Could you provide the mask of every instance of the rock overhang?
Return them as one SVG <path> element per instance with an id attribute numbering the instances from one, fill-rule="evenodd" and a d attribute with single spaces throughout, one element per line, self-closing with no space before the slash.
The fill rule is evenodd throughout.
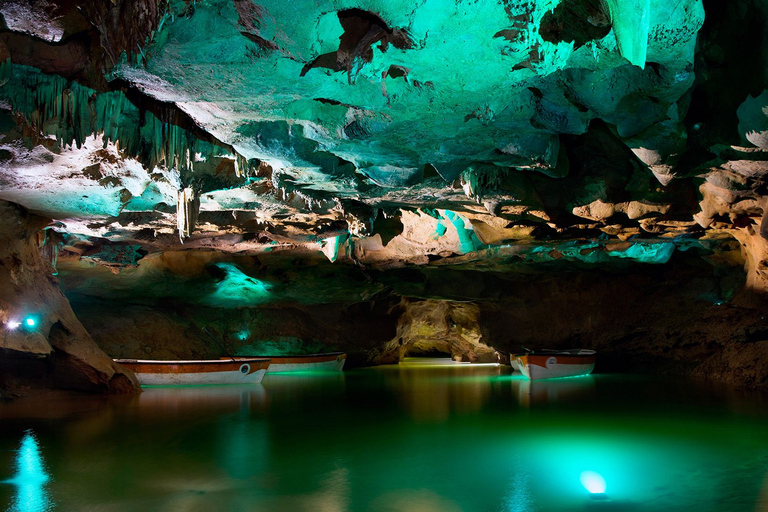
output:
<path id="1" fill-rule="evenodd" d="M 81 5 L 77 24 L 62 16 L 47 21 L 57 41 L 47 42 L 11 9 L 4 41 L 12 62 L 2 64 L 4 107 L 0 198 L 18 202 L 57 220 L 54 228 L 74 238 L 70 246 L 89 253 L 106 241 L 158 250 L 175 247 L 174 232 L 191 247 L 262 252 L 298 247 L 321 251 L 331 258 L 419 261 L 469 255 L 496 256 L 505 245 L 538 242 L 544 252 L 564 241 L 582 239 L 584 251 L 602 235 L 665 248 L 687 237 L 713 239 L 761 213 L 744 202 L 755 199 L 756 178 L 737 195 L 728 186 L 731 202 L 713 206 L 711 181 L 733 162 L 760 161 L 761 156 L 736 147 L 726 156 L 691 157 L 689 99 L 696 75 L 697 37 L 706 17 L 702 1 L 688 0 L 673 5 L 658 1 L 424 2 L 416 6 L 400 2 L 262 2 L 219 0 L 189 3 L 182 0 L 105 8 Z M 24 51 L 25 46 L 66 47 L 76 39 L 89 39 L 93 59 L 68 72 Z M 743 103 L 745 132 L 760 129 L 759 99 Z M 125 12 L 138 12 L 136 25 L 120 29 L 112 21 Z M 737 199 L 742 202 L 726 220 L 723 215 Z M 436 223 L 434 228 L 414 228 L 414 222 Z M 449 230 L 452 242 L 433 243 Z M 394 238 L 390 256 L 382 256 Z"/>
<path id="2" fill-rule="evenodd" d="M 613 20 L 613 27 L 630 27 L 646 50 L 621 50 L 636 43 L 621 43 L 621 28 L 575 47 L 575 42 L 544 40 L 540 26 L 559 2 L 487 2 L 467 4 L 434 0 L 414 6 L 393 2 L 329 2 L 320 6 L 313 2 L 208 2 L 192 7 L 183 2 L 172 3 L 159 30 L 135 63 L 118 65 L 112 73 L 160 100 L 213 105 L 199 119 L 206 129 L 219 134 L 248 158 L 258 158 L 279 167 L 325 167 L 315 152 L 327 152 L 355 164 L 357 170 L 380 185 L 401 186 L 428 163 L 450 182 L 467 167 L 480 164 L 536 169 L 555 174 L 559 133 L 584 133 L 590 120 L 602 117 L 615 126 L 622 137 L 631 137 L 662 121 L 681 121 L 676 103 L 692 84 L 695 38 L 705 16 L 700 2 L 686 1 L 672 9 L 664 2 L 609 2 L 603 16 Z M 328 66 L 313 65 L 328 54 Z M 381 172 L 382 167 L 397 168 L 400 172 Z"/>

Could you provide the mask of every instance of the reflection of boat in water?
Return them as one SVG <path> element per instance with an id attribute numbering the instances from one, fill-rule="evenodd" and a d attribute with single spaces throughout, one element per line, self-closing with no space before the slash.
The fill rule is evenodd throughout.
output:
<path id="1" fill-rule="evenodd" d="M 592 400 L 595 387 L 595 380 L 593 376 L 586 375 L 579 378 L 544 380 L 533 381 L 528 379 L 521 379 L 513 381 L 517 387 L 518 399 L 521 405 L 527 407 L 533 405 L 564 403 L 577 403 L 582 400 Z"/>
<path id="2" fill-rule="evenodd" d="M 596 354 L 595 350 L 579 349 L 569 350 L 540 350 L 516 355 L 515 359 L 522 374 L 532 380 L 577 376 L 590 374 L 595 367 Z"/>
<path id="3" fill-rule="evenodd" d="M 252 357 L 267 358 L 271 361 L 268 368 L 268 373 L 289 372 L 314 371 L 341 371 L 345 363 L 347 355 L 342 352 L 286 356 L 254 356 Z M 233 359 L 237 361 L 244 359 L 243 357 L 236 357 L 232 358 L 221 358 L 222 360 L 227 359 Z"/>
<path id="4" fill-rule="evenodd" d="M 187 385 L 257 383 L 261 381 L 270 363 L 269 359 L 261 358 L 238 358 L 240 359 L 169 361 L 121 359 L 115 359 L 116 362 L 133 371 L 141 385 Z"/>
<path id="5" fill-rule="evenodd" d="M 137 413 L 154 418 L 171 417 L 192 417 L 202 415 L 211 416 L 219 413 L 248 410 L 260 410 L 265 408 L 268 402 L 266 391 L 262 385 L 245 384 L 243 385 L 213 386 L 182 386 L 149 388 L 137 396 L 135 403 Z"/>

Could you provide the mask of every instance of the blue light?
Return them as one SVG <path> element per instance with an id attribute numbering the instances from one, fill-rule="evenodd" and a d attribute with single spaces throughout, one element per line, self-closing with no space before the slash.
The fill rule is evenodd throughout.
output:
<path id="1" fill-rule="evenodd" d="M 34 318 L 30 317 L 27 317 L 25 320 L 25 324 L 30 327 L 31 327 L 35 326 L 36 322 Z"/>
<path id="2" fill-rule="evenodd" d="M 16 473 L 15 477 L 7 482 L 19 485 L 25 485 L 34 484 L 41 485 L 47 482 L 49 478 L 44 466 L 38 443 L 31 431 L 27 431 L 23 438 L 15 460 L 16 469 Z"/>
<path id="3" fill-rule="evenodd" d="M 592 494 L 604 494 L 606 489 L 606 483 L 604 478 L 599 473 L 592 471 L 583 471 L 580 476 L 580 481 L 587 491 Z"/>
<path id="4" fill-rule="evenodd" d="M 37 441 L 31 431 L 27 431 L 23 438 L 15 460 L 16 473 L 13 478 L 0 483 L 12 484 L 16 486 L 17 491 L 9 509 L 21 512 L 37 512 L 50 510 L 54 507 L 50 497 L 44 486 L 49 482 L 50 478 L 45 468 Z"/>

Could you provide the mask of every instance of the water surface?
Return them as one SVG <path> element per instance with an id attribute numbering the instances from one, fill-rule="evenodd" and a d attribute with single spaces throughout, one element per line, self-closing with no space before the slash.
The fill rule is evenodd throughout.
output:
<path id="1" fill-rule="evenodd" d="M 635 376 L 601 375 L 532 383 L 502 367 L 481 365 L 438 365 L 414 363 L 355 370 L 337 374 L 268 375 L 260 386 L 154 387 L 135 397 L 89 397 L 59 393 L 0 405 L 0 510 L 187 511 L 520 511 L 768 511 L 768 404 L 762 396 L 687 381 Z M 588 470 L 605 478 L 605 499 L 593 499 L 579 479 Z"/>

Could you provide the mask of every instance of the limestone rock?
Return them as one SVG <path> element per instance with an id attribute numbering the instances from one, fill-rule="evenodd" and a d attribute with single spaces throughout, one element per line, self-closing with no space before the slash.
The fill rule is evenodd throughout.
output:
<path id="1" fill-rule="evenodd" d="M 405 306 L 405 312 L 399 321 L 397 337 L 400 348 L 400 356 L 408 355 L 433 355 L 437 353 L 449 354 L 453 360 L 465 362 L 499 362 L 498 356 L 495 349 L 483 343 L 479 325 L 480 310 L 477 306 L 443 301 L 428 301 L 418 302 L 408 301 Z"/>
<path id="2" fill-rule="evenodd" d="M 50 263 L 42 260 L 38 246 L 38 235 L 48 222 L 10 203 L 0 202 L 0 215 L 4 220 L 0 235 L 0 281 L 6 283 L 0 290 L 0 318 L 3 322 L 3 335 L 4 369 L 8 375 L 14 375 L 15 359 L 43 359 L 39 365 L 47 367 L 40 382 L 33 383 L 39 386 L 49 385 L 83 390 L 116 393 L 136 391 L 139 387 L 132 374 L 113 362 L 94 342 L 75 316 L 66 298 L 59 289 Z"/>
<path id="3" fill-rule="evenodd" d="M 768 90 L 764 90 L 759 96 L 755 97 L 749 96 L 739 108 L 737 113 L 739 118 L 739 131 L 740 135 L 756 146 L 764 150 L 768 150 Z"/>
<path id="4" fill-rule="evenodd" d="M 711 379 L 729 383 L 733 385 L 756 388 L 768 388 L 768 339 L 752 343 L 736 344 L 725 347 L 722 353 L 713 356 L 695 370 L 698 375 Z"/>

